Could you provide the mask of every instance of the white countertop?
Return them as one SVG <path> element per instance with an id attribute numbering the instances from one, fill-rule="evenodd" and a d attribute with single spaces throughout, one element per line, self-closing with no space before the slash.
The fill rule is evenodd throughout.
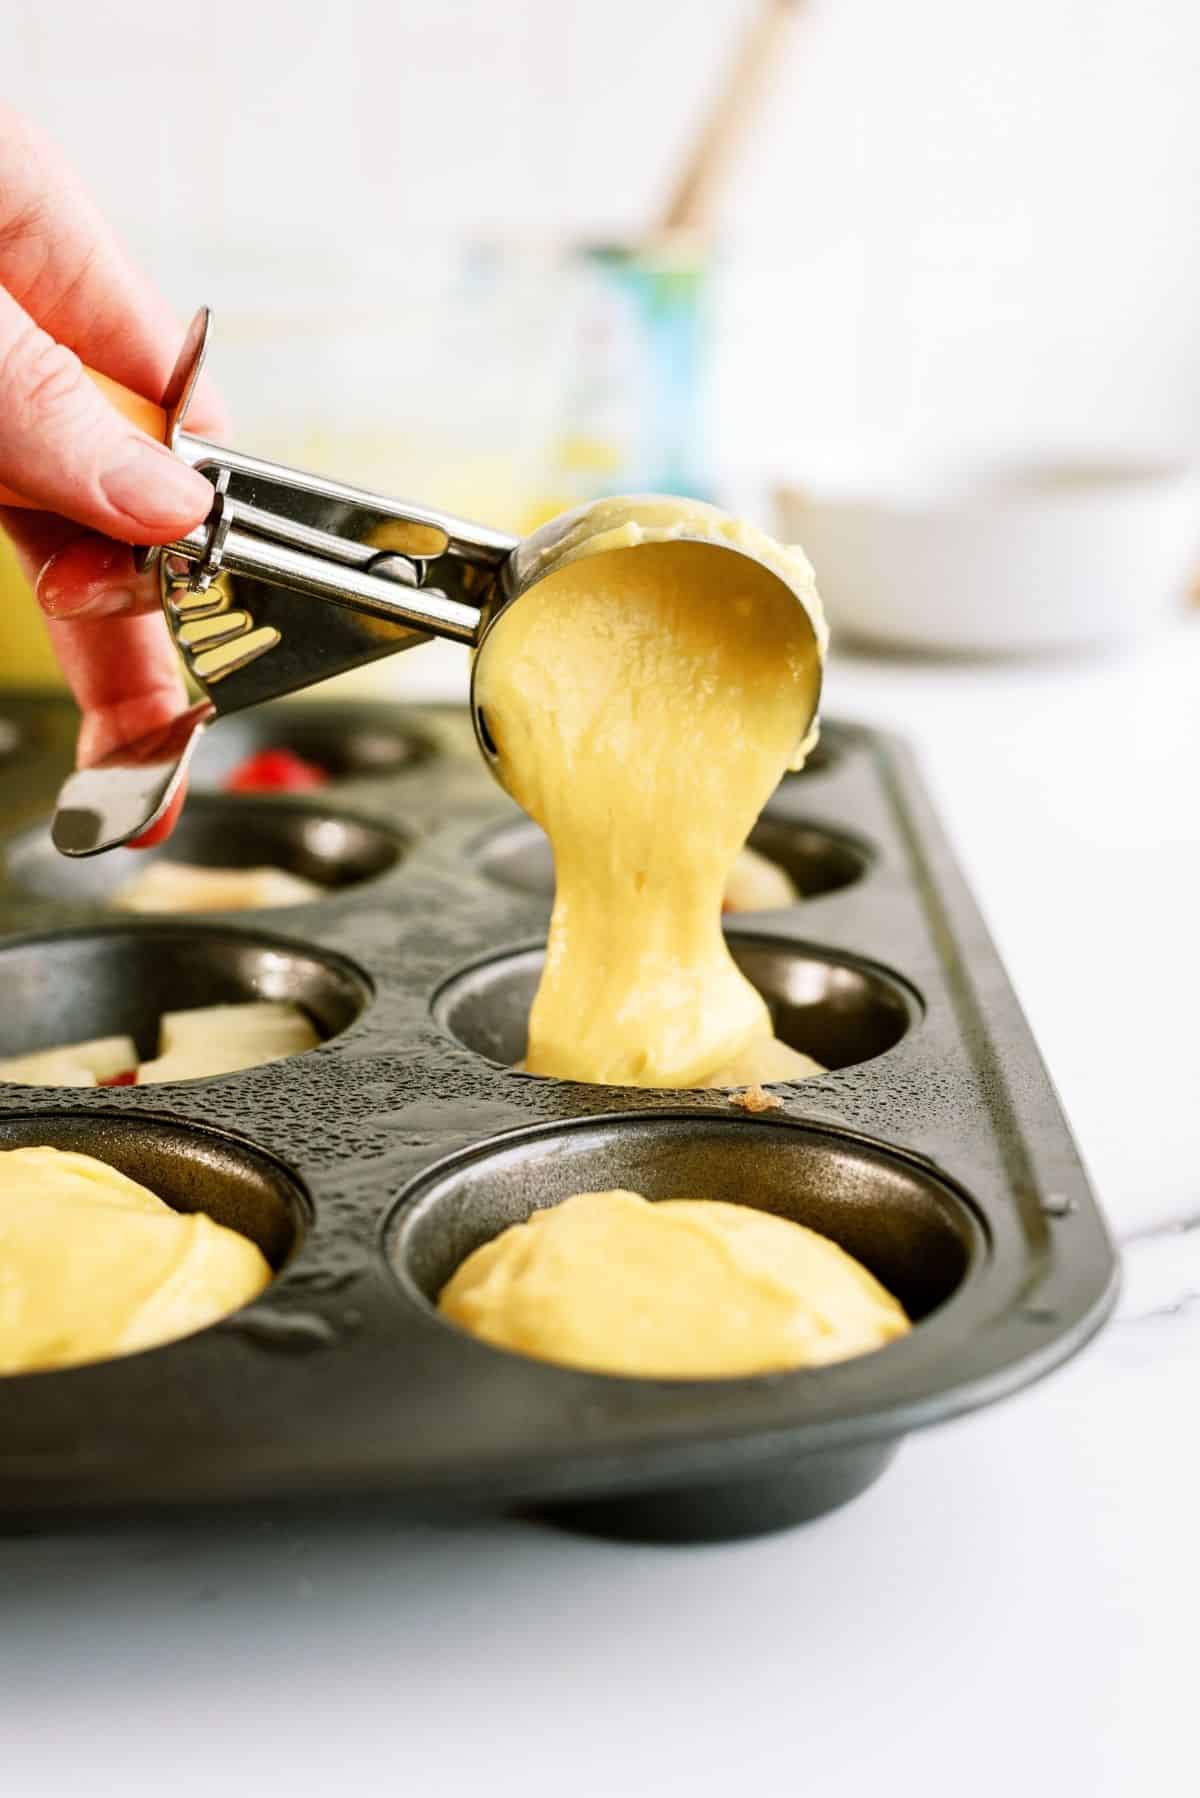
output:
<path id="1" fill-rule="evenodd" d="M 593 1542 L 522 1524 L 414 1530 L 375 1520 L 148 1527 L 124 1534 L 0 1540 L 0 1778 L 13 1794 L 152 1794 L 417 1792 L 591 1798 L 636 1794 L 908 1793 L 1163 1798 L 1192 1789 L 1200 1460 L 1200 1092 L 1194 1046 L 1200 999 L 1194 938 L 1200 877 L 1200 618 L 1124 659 L 985 669 L 846 658 L 830 671 L 828 711 L 905 730 L 920 746 L 925 772 L 1014 978 L 1127 1258 L 1119 1317 L 1078 1361 L 1023 1396 L 910 1440 L 880 1484 L 845 1509 L 792 1533 L 729 1546 L 668 1550 Z"/>

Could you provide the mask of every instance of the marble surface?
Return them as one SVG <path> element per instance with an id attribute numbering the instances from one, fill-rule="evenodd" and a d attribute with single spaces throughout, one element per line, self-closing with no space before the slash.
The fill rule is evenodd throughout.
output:
<path id="1" fill-rule="evenodd" d="M 1194 941 L 1200 865 L 1200 618 L 1122 657 L 983 669 L 844 657 L 830 673 L 829 711 L 906 730 L 921 750 L 926 774 L 1035 1028 L 1126 1259 L 1119 1315 L 1081 1359 L 1021 1397 L 909 1440 L 891 1473 L 855 1504 L 799 1531 L 755 1542 L 686 1551 L 614 1546 L 518 1524 L 413 1529 L 372 1517 L 244 1523 L 0 1540 L 0 1725 L 5 1783 L 15 1793 L 195 1793 L 419 1791 L 614 1798 L 618 1794 L 838 1793 L 1059 1794 L 1073 1798 L 1182 1793 L 1193 1788 L 1197 1516 L 1200 1512 L 1200 1097 L 1194 1041 L 1200 1010 Z"/>

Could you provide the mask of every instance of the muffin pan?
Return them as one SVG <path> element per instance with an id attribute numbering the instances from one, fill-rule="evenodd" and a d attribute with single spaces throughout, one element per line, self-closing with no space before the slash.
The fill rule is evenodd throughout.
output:
<path id="1" fill-rule="evenodd" d="M 728 941 L 789 1040 L 831 1066 L 827 1076 L 775 1088 L 782 1108 L 748 1117 L 723 1093 L 626 1090 L 535 1078 L 514 1072 L 550 910 L 538 836 L 489 779 L 463 712 L 289 704 L 218 725 L 210 742 L 252 721 L 252 747 L 390 735 L 422 746 L 390 771 L 350 765 L 319 794 L 268 802 L 302 836 L 356 826 L 397 853 L 303 907 L 172 922 L 110 918 L 100 890 L 62 889 L 31 849 L 70 756 L 70 708 L 33 697 L 0 700 L 24 747 L 0 775 L 0 809 L 9 831 L 0 896 L 1 1053 L 127 1029 L 141 1040 L 161 1011 L 243 997 L 289 998 L 305 1006 L 327 1040 L 312 1053 L 227 1076 L 161 1087 L 71 1091 L 0 1085 L 0 1144 L 47 1142 L 99 1154 L 184 1208 L 200 1205 L 256 1238 L 278 1270 L 273 1287 L 237 1316 L 181 1342 L 113 1362 L 0 1380 L 0 1513 L 21 1526 L 157 1508 L 383 1495 L 405 1514 L 530 1507 L 584 1528 L 672 1541 L 724 1537 L 792 1524 L 852 1497 L 882 1471 L 904 1432 L 1013 1390 L 1068 1356 L 1099 1326 L 1115 1297 L 1116 1259 L 1029 1031 L 902 746 L 864 728 L 831 726 L 819 766 L 783 780 L 760 825 L 760 847 L 812 857 L 814 844 L 843 845 L 855 868 L 792 908 L 727 919 Z M 905 1302 L 916 1328 L 884 1351 L 826 1368 L 723 1381 L 633 1380 L 546 1365 L 478 1343 L 435 1312 L 436 1291 L 462 1256 L 498 1230 L 573 1191 L 615 1186 L 755 1204 L 823 1230 L 857 1256 Z M 228 819 L 265 801 L 196 795 L 184 826 L 212 804 Z M 508 880 L 497 867 L 537 864 L 540 880 Z"/>

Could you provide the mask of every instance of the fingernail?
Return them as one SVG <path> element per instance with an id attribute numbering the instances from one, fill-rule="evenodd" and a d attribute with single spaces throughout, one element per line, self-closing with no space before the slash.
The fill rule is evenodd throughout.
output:
<path id="1" fill-rule="evenodd" d="M 117 587 L 96 592 L 64 593 L 52 602 L 39 594 L 40 604 L 49 617 L 56 620 L 94 620 L 131 612 L 137 607 L 137 597 L 132 589 Z"/>
<path id="2" fill-rule="evenodd" d="M 39 571 L 35 583 L 36 597 L 41 608 L 51 616 L 65 617 L 87 610 L 108 594 L 124 589 L 132 572 L 128 547 L 118 544 L 105 544 L 102 539 L 90 537 L 70 543 L 48 558 Z"/>
<path id="3" fill-rule="evenodd" d="M 134 439 L 125 460 L 107 472 L 100 481 L 108 502 L 152 533 L 175 527 L 190 527 L 206 515 L 212 506 L 213 490 L 207 479 L 163 447 L 146 440 Z"/>

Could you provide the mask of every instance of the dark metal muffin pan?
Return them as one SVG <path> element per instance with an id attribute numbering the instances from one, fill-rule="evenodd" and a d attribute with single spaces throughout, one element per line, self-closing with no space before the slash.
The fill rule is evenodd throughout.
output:
<path id="1" fill-rule="evenodd" d="M 776 1089 L 783 1108 L 750 1117 L 725 1094 L 624 1090 L 533 1078 L 510 1069 L 548 920 L 549 897 L 498 878 L 487 846 L 528 828 L 482 768 L 464 712 L 285 704 L 253 716 L 254 744 L 394 732 L 423 746 L 393 773 L 353 770 L 318 793 L 270 804 L 298 816 L 352 817 L 407 846 L 389 865 L 304 907 L 173 922 L 113 917 L 84 895 L 30 888 L 19 848 L 46 813 L 70 753 L 70 709 L 55 700 L 0 698 L 23 747 L 0 771 L 0 810 L 10 829 L 0 907 L 3 1053 L 127 1028 L 141 1039 L 153 1014 L 184 1004 L 260 995 L 297 998 L 329 1039 L 312 1053 L 229 1076 L 143 1089 L 69 1091 L 0 1085 L 0 1144 L 40 1141 L 91 1149 L 183 1206 L 204 1205 L 259 1239 L 278 1271 L 273 1287 L 233 1319 L 176 1344 L 100 1365 L 0 1380 L 0 1513 L 21 1526 L 159 1508 L 385 1495 L 407 1514 L 518 1507 L 550 1512 L 581 1527 L 675 1541 L 735 1535 L 791 1524 L 852 1497 L 883 1469 L 904 1432 L 1013 1390 L 1069 1356 L 1099 1326 L 1115 1298 L 1116 1259 L 1049 1081 L 1000 965 L 902 747 L 870 730 L 832 726 L 819 767 L 783 780 L 764 817 L 776 843 L 824 838 L 857 846 L 857 875 L 785 910 L 728 919 L 730 946 L 772 1004 L 781 1033 L 831 1066 L 829 1075 Z M 822 1229 L 868 1265 L 907 1305 L 916 1327 L 884 1351 L 826 1368 L 727 1381 L 631 1380 L 552 1366 L 487 1347 L 439 1317 L 432 1300 L 460 1256 L 507 1224 L 576 1190 L 615 1186 L 752 1203 Z"/>

